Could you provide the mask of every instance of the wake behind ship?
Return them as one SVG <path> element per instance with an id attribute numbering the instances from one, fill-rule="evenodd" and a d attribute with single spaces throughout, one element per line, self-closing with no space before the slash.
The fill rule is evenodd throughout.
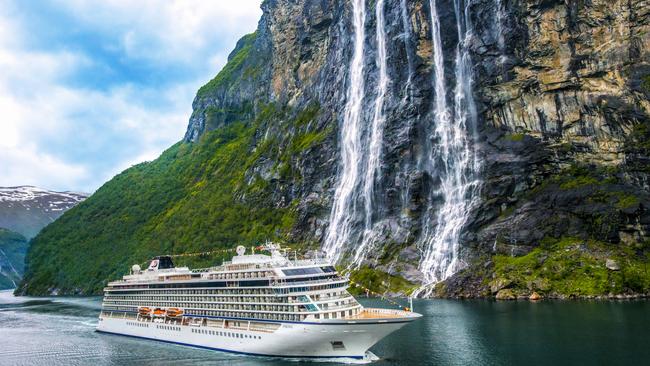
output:
<path id="1" fill-rule="evenodd" d="M 370 347 L 390 333 L 421 316 L 411 311 L 371 308 L 362 307 L 348 292 L 349 283 L 326 260 L 289 260 L 276 244 L 267 244 L 264 248 L 272 255 L 255 254 L 245 255 L 245 247 L 237 247 L 237 255 L 223 265 L 206 269 L 192 270 L 186 267 L 175 268 L 171 258 L 167 256 L 156 257 L 145 271 L 134 265 L 131 274 L 108 284 L 105 290 L 97 331 L 118 334 L 243 354 L 304 358 L 345 358 L 364 359 Z"/>

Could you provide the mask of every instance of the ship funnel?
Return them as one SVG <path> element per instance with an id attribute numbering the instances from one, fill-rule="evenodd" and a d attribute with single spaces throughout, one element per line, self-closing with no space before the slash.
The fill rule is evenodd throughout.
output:
<path id="1" fill-rule="evenodd" d="M 150 264 L 148 268 L 149 271 L 153 271 L 161 269 L 170 269 L 175 267 L 171 258 L 172 257 L 166 256 L 158 256 L 153 259 Z"/>

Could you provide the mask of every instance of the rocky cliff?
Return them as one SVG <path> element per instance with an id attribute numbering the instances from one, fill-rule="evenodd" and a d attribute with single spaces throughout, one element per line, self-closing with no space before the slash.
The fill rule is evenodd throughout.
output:
<path id="1" fill-rule="evenodd" d="M 536 291 L 546 296 L 583 296 L 648 292 L 650 285 L 647 264 L 650 192 L 648 177 L 650 67 L 647 1 L 586 2 L 477 0 L 408 1 L 402 0 L 306 1 L 266 0 L 257 31 L 242 38 L 217 76 L 198 91 L 185 138 L 156 161 L 126 170 L 36 238 L 28 257 L 28 270 L 21 292 L 87 293 L 97 291 L 105 280 L 124 272 L 129 264 L 157 253 L 211 249 L 273 237 L 307 249 L 320 249 L 355 270 L 354 276 L 382 291 L 415 291 L 420 295 L 517 297 Z M 119 258 L 101 259 L 105 266 L 68 266 L 66 261 L 94 260 L 111 251 Z M 70 257 L 70 251 L 83 251 L 82 257 Z"/>

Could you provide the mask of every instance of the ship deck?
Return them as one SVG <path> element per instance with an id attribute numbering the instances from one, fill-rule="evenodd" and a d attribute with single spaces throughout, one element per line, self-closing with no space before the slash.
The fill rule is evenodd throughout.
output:
<path id="1" fill-rule="evenodd" d="M 409 311 L 388 309 L 376 308 L 364 308 L 362 311 L 355 315 L 346 317 L 343 319 L 348 320 L 378 320 L 401 319 L 412 319 L 416 318 L 421 317 L 421 314 L 416 313 Z"/>

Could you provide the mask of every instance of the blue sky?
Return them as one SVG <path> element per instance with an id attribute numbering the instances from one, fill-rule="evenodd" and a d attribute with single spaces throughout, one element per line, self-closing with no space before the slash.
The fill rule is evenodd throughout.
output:
<path id="1" fill-rule="evenodd" d="M 0 0 L 0 148 L 0 186 L 33 185 L 51 189 L 92 192 L 116 174 L 136 163 L 154 159 L 165 149 L 182 138 L 191 112 L 191 103 L 197 89 L 215 75 L 224 64 L 228 54 L 242 35 L 254 31 L 261 13 L 260 0 L 214 1 L 185 0 L 25 1 Z"/>

